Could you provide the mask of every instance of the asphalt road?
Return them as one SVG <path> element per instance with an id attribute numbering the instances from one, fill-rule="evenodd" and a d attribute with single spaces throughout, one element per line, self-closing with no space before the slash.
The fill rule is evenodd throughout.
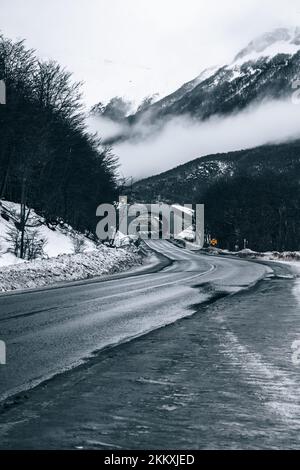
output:
<path id="1" fill-rule="evenodd" d="M 97 280 L 65 285 L 60 288 L 0 296 L 1 332 L 8 344 L 8 364 L 0 368 L 2 396 L 14 395 L 0 403 L 0 449 L 6 449 L 244 449 L 300 449 L 300 367 L 292 359 L 292 343 L 300 338 L 300 282 L 290 266 L 270 262 L 272 268 L 256 263 L 227 258 L 208 257 L 177 248 L 165 242 L 148 242 L 151 247 L 169 258 L 145 270 L 114 276 L 101 282 Z M 106 348 L 117 343 L 118 347 Z"/>
<path id="2" fill-rule="evenodd" d="M 268 268 L 261 265 L 244 261 L 209 257 L 181 249 L 165 241 L 148 241 L 149 247 L 169 258 L 174 263 L 162 269 L 158 264 L 158 272 L 154 272 L 116 277 L 102 281 L 77 283 L 56 288 L 0 295 L 0 339 L 6 341 L 7 351 L 7 364 L 0 367 L 0 400 L 30 388 L 57 374 L 78 365 L 94 353 L 106 347 L 126 341 L 173 322 L 178 319 L 193 314 L 197 305 L 213 301 L 217 297 L 244 289 L 266 275 Z"/>

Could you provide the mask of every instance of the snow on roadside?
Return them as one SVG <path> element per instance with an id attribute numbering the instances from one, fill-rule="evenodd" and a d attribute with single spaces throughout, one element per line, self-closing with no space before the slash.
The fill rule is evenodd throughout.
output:
<path id="1" fill-rule="evenodd" d="M 249 257 L 269 261 L 273 261 L 284 262 L 297 265 L 300 267 L 300 252 L 293 252 L 289 251 L 283 252 L 256 252 L 249 249 L 246 249 L 239 252 L 235 253 L 226 252 L 229 254 L 235 254 L 241 257 Z"/>
<path id="2" fill-rule="evenodd" d="M 300 275 L 300 251 L 270 252 L 257 252 L 250 249 L 246 249 L 236 252 L 232 252 L 228 250 L 225 250 L 218 248 L 209 247 L 202 250 L 210 254 L 228 256 L 228 255 L 243 258 L 271 261 L 288 264 L 291 268 L 292 267 L 295 274 Z"/>
<path id="3" fill-rule="evenodd" d="M 300 273 L 300 252 L 291 252 L 287 251 L 289 252 L 274 252 L 258 253 L 257 258 L 260 259 L 270 261 L 275 261 L 281 263 L 288 264 L 292 269 L 292 270 L 297 277 L 299 277 Z"/>
<path id="4" fill-rule="evenodd" d="M 300 262 L 300 251 L 271 252 L 258 252 L 247 248 L 239 251 L 235 251 L 235 252 L 214 247 L 209 247 L 202 250 L 211 254 L 222 255 L 227 255 L 241 257 L 247 257 L 258 258 L 273 261 L 293 261 Z"/>
<path id="5" fill-rule="evenodd" d="M 121 249 L 111 248 L 101 245 L 98 249 L 87 253 L 61 255 L 56 258 L 52 258 L 45 260 L 38 260 L 15 265 L 7 266 L 0 269 L 0 291 L 4 292 L 18 289 L 33 288 L 47 286 L 59 283 L 65 281 L 75 281 L 123 271 L 142 264 L 142 258 L 136 249 Z"/>
<path id="6" fill-rule="evenodd" d="M 142 264 L 143 259 L 136 248 L 130 243 L 123 243 L 124 247 L 114 248 L 99 244 L 82 234 L 77 232 L 67 224 L 61 223 L 55 226 L 47 225 L 44 218 L 36 214 L 34 210 L 30 210 L 30 222 L 37 226 L 39 237 L 46 242 L 43 254 L 37 259 L 33 261 L 22 260 L 9 251 L 10 243 L 7 239 L 10 230 L 15 229 L 15 224 L 19 219 L 20 204 L 1 200 L 0 205 L 0 292 L 20 289 L 41 287 L 55 284 L 65 281 L 75 281 L 120 272 Z M 83 243 L 82 252 L 75 254 L 75 242 L 80 239 Z"/>

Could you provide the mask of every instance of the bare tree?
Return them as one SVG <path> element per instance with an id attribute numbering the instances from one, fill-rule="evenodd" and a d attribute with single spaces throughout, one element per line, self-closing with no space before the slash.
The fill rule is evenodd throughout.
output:
<path id="1" fill-rule="evenodd" d="M 44 249 L 46 245 L 46 240 L 42 238 L 38 230 L 36 229 L 28 229 L 23 233 L 16 227 L 12 227 L 7 233 L 5 239 L 9 245 L 8 252 L 13 253 L 17 257 L 30 261 L 45 255 Z"/>

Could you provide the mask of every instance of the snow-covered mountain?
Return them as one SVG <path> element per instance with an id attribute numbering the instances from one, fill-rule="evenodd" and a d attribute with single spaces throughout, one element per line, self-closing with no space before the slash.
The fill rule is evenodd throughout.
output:
<path id="1" fill-rule="evenodd" d="M 249 44 L 236 55 L 234 62 L 243 62 L 251 60 L 253 61 L 257 60 L 261 57 L 268 57 L 270 58 L 280 53 L 294 55 L 300 48 L 300 27 L 295 28 L 278 28 L 271 32 L 265 33 L 249 43 Z"/>
<path id="2" fill-rule="evenodd" d="M 274 100 L 285 99 L 293 93 L 292 83 L 300 77 L 300 28 L 280 28 L 262 35 L 252 41 L 244 48 L 238 52 L 231 63 L 206 69 L 194 79 L 184 84 L 176 91 L 160 100 L 146 106 L 140 111 L 128 117 L 129 126 L 125 126 L 117 137 L 113 139 L 111 143 L 120 140 L 143 137 L 153 133 L 167 119 L 184 115 L 188 115 L 199 120 L 204 120 L 215 115 L 226 115 L 241 110 L 254 103 L 266 100 Z"/>
<path id="3" fill-rule="evenodd" d="M 189 114 L 200 119 L 205 119 L 215 114 L 226 114 L 244 108 L 256 100 L 269 99 L 281 99 L 292 93 L 292 83 L 300 76 L 300 28 L 292 30 L 286 29 L 279 29 L 263 35 L 251 42 L 248 46 L 238 53 L 232 63 L 205 71 L 194 80 L 184 85 L 176 92 L 152 105 L 146 110 L 151 122 L 158 118 L 173 115 Z M 140 120 L 142 116 L 138 114 L 133 117 L 132 121 Z"/>

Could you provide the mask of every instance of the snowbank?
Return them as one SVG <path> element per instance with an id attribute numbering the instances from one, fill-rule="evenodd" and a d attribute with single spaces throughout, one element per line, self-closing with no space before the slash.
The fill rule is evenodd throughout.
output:
<path id="1" fill-rule="evenodd" d="M 203 251 L 213 255 L 220 255 L 227 256 L 225 255 L 235 256 L 240 258 L 257 259 L 269 261 L 285 262 L 292 266 L 292 264 L 300 271 L 300 251 L 272 252 L 257 252 L 250 249 L 246 249 L 236 252 L 232 252 L 228 250 L 223 250 L 218 248 L 210 247 L 202 250 Z"/>
<path id="2" fill-rule="evenodd" d="M 56 258 L 52 258 L 47 260 L 38 260 L 30 262 L 24 262 L 21 264 L 4 267 L 0 269 L 0 290 L 2 292 L 19 289 L 41 287 L 56 284 L 63 281 L 75 281 L 103 275 L 110 274 L 126 270 L 134 266 L 142 264 L 142 259 L 137 250 L 130 249 L 121 249 L 109 248 L 101 245 L 97 250 L 88 253 L 84 253 L 69 255 L 61 255 Z"/>
<path id="3" fill-rule="evenodd" d="M 20 289 L 41 287 L 55 284 L 65 281 L 74 281 L 87 279 L 92 277 L 110 274 L 123 271 L 142 264 L 142 257 L 132 243 L 124 237 L 120 237 L 119 244 L 120 248 L 113 248 L 103 245 L 98 246 L 96 242 L 76 231 L 68 225 L 62 222 L 54 226 L 47 224 L 44 218 L 36 214 L 34 210 L 30 209 L 30 223 L 37 228 L 39 235 L 45 242 L 43 253 L 39 258 L 33 261 L 22 260 L 9 251 L 10 245 L 8 235 L 19 220 L 20 204 L 8 201 L 0 201 L 0 292 Z M 79 253 L 75 254 L 76 241 L 83 242 Z"/>
<path id="4" fill-rule="evenodd" d="M 270 260 L 277 261 L 275 260 L 286 261 L 300 261 L 300 252 L 292 252 L 289 251 L 285 252 L 276 252 L 256 253 L 256 257 L 261 257 L 265 259 Z"/>

